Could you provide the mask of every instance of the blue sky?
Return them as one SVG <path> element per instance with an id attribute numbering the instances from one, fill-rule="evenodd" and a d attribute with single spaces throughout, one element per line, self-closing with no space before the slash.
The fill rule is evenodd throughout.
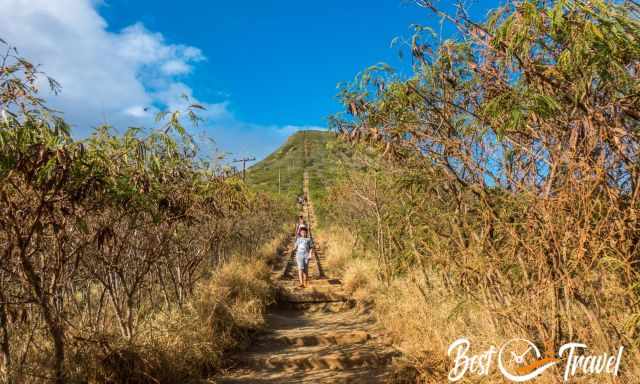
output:
<path id="1" fill-rule="evenodd" d="M 74 132 L 78 137 L 90 131 L 91 127 L 106 122 L 117 126 L 136 125 L 152 125 L 148 106 L 180 107 L 179 94 L 184 92 L 209 108 L 201 131 L 215 139 L 219 149 L 237 155 L 251 154 L 262 157 L 271 152 L 295 130 L 326 127 L 328 116 L 342 109 L 336 98 L 338 82 L 352 79 L 360 70 L 378 62 L 386 62 L 399 69 L 403 68 L 395 48 L 390 48 L 390 41 L 397 36 L 410 37 L 409 24 L 429 25 L 439 30 L 438 19 L 412 2 L 399 0 L 328 0 L 320 2 L 294 1 L 232 1 L 62 0 L 0 0 L 1 8 L 15 10 L 0 16 L 0 37 L 19 47 L 25 56 L 43 65 L 43 70 L 60 81 L 64 87 L 62 95 L 49 98 L 53 106 L 60 108 L 74 125 Z M 473 17 L 480 18 L 497 5 L 497 0 L 470 2 Z"/>
<path id="2" fill-rule="evenodd" d="M 218 92 L 229 95 L 232 109 L 239 118 L 260 124 L 325 125 L 327 115 L 336 111 L 336 82 L 350 79 L 363 68 L 379 61 L 394 61 L 398 55 L 389 46 L 391 39 L 398 34 L 408 34 L 408 25 L 422 20 L 425 12 L 414 6 L 403 5 L 398 1 L 371 1 L 344 1 L 332 0 L 320 2 L 292 1 L 263 1 L 247 2 L 213 1 L 204 6 L 182 2 L 183 6 L 169 7 L 156 6 L 150 1 L 109 0 L 109 5 L 101 8 L 101 12 L 115 31 L 139 21 L 151 30 L 162 31 L 167 40 L 185 42 L 202 49 L 207 58 L 188 80 L 198 98 L 215 100 L 220 98 Z"/>

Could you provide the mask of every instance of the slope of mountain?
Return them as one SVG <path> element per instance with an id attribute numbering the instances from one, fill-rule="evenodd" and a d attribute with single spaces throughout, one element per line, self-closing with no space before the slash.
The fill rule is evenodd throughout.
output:
<path id="1" fill-rule="evenodd" d="M 284 144 L 270 155 L 247 170 L 247 183 L 254 189 L 280 196 L 294 204 L 296 196 L 302 194 L 303 176 L 305 169 L 309 175 L 309 186 L 311 198 L 319 203 L 326 193 L 327 188 L 335 181 L 338 169 L 342 165 L 350 166 L 351 149 L 340 143 L 335 133 L 326 131 L 310 130 L 297 132 L 290 136 Z"/>

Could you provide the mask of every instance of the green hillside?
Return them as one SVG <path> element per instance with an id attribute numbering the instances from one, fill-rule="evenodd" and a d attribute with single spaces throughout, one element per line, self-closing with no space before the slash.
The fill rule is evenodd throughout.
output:
<path id="1" fill-rule="evenodd" d="M 297 132 L 289 137 L 283 145 L 263 160 L 249 168 L 247 174 L 247 182 L 252 188 L 275 195 L 288 200 L 294 206 L 296 196 L 302 193 L 303 174 L 305 169 L 309 172 L 310 196 L 315 201 L 320 201 L 326 193 L 326 188 L 332 184 L 336 177 L 337 171 L 340 165 L 350 165 L 351 150 L 345 146 L 340 144 L 335 134 L 327 131 L 308 130 Z M 317 206 L 317 215 L 322 218 L 322 206 Z"/>

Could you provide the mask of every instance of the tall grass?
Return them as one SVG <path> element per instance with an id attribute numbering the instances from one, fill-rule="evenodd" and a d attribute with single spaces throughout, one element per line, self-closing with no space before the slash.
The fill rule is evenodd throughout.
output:
<path id="1" fill-rule="evenodd" d="M 474 302 L 473 298 L 460 295 L 442 274 L 429 272 L 425 275 L 423 270 L 418 266 L 389 280 L 385 278 L 376 253 L 353 242 L 344 244 L 345 239 L 354 239 L 349 229 L 336 227 L 319 233 L 326 248 L 328 262 L 335 267 L 333 271 L 342 278 L 345 289 L 359 305 L 372 313 L 388 338 L 402 355 L 394 366 L 399 382 L 414 382 L 437 383 L 448 382 L 447 376 L 453 365 L 447 349 L 453 341 L 461 337 L 467 337 L 472 340 L 473 350 L 479 352 L 501 344 L 513 338 L 529 338 L 539 343 L 543 350 L 554 350 L 549 340 L 540 340 L 534 331 L 528 331 L 511 321 L 537 321 L 553 314 L 553 309 L 547 306 L 533 294 L 525 300 L 511 303 L 509 308 L 490 306 L 485 302 Z M 606 338 L 606 330 L 594 328 L 592 321 L 599 322 L 603 320 L 585 317 L 583 327 L 574 338 L 588 344 L 590 352 L 605 352 L 610 350 L 612 344 Z M 633 383 L 639 368 L 636 357 L 638 352 L 633 345 L 625 344 L 624 372 L 621 378 L 613 382 Z M 502 382 L 505 378 L 494 368 L 487 376 L 480 377 L 469 373 L 462 383 Z M 562 382 L 562 370 L 555 369 L 535 380 L 542 384 Z M 583 376 L 571 380 L 577 383 L 601 383 L 604 377 L 596 376 Z M 498 290 L 506 288 L 497 285 Z M 504 295 L 511 295 L 505 290 Z"/>

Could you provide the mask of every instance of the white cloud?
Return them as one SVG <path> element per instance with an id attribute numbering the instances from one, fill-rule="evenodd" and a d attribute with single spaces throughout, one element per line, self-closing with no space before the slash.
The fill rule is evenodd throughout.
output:
<path id="1" fill-rule="evenodd" d="M 190 46 L 170 44 L 166 44 L 163 36 L 160 33 L 148 31 L 140 22 L 125 28 L 117 35 L 118 39 L 117 46 L 117 54 L 122 57 L 130 60 L 134 63 L 145 65 L 157 65 L 173 67 L 179 66 L 185 73 L 190 71 L 191 67 L 190 63 L 204 60 L 205 58 L 200 49 Z"/>
<path id="2" fill-rule="evenodd" d="M 18 48 L 21 55 L 36 64 L 41 64 L 41 70 L 62 84 L 62 91 L 58 96 L 44 94 L 50 106 L 64 112 L 65 119 L 71 123 L 77 136 L 84 136 L 95 126 L 106 123 L 119 127 L 136 125 L 152 126 L 152 118 L 159 108 L 177 109 L 185 107 L 187 102 L 180 95 L 186 95 L 207 109 L 199 114 L 205 119 L 204 130 L 217 140 L 218 146 L 235 153 L 246 152 L 261 157 L 272 151 L 291 133 L 305 127 L 291 126 L 265 126 L 239 121 L 229 109 L 229 102 L 211 103 L 195 100 L 193 90 L 178 78 L 192 72 L 195 64 L 206 59 L 203 53 L 198 47 L 168 43 L 161 33 L 148 30 L 143 24 L 136 23 L 117 32 L 108 31 L 106 22 L 97 11 L 103 0 L 0 0 L 0 37 Z"/>
<path id="3" fill-rule="evenodd" d="M 162 72 L 168 75 L 173 75 L 186 74 L 191 71 L 191 67 L 183 61 L 175 59 L 177 60 L 171 60 L 163 64 L 161 68 Z"/>
<path id="4" fill-rule="evenodd" d="M 167 92 L 176 84 L 175 76 L 191 72 L 193 64 L 205 59 L 200 49 L 184 45 L 167 43 L 161 33 L 149 31 L 142 24 L 137 23 L 116 33 L 107 31 L 107 23 L 96 10 L 98 2 L 90 0 L 0 0 L 0 9 L 11 12 L 0 12 L 0 37 L 18 48 L 21 55 L 41 66 L 41 70 L 62 84 L 62 91 L 59 96 L 46 95 L 51 106 L 64 112 L 66 119 L 74 125 L 74 132 L 79 135 L 87 134 L 93 126 L 106 122 L 119 126 L 146 123 L 151 114 L 145 111 L 163 103 L 153 95 Z"/>

